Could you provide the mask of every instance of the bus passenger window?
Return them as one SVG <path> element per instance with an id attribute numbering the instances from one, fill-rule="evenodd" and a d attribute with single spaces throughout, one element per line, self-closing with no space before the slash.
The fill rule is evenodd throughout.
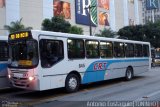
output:
<path id="1" fill-rule="evenodd" d="M 113 57 L 113 47 L 112 42 L 100 42 L 100 54 L 101 58 L 109 58 Z"/>
<path id="2" fill-rule="evenodd" d="M 142 45 L 140 44 L 135 44 L 134 50 L 135 48 L 134 53 L 135 53 L 134 56 L 137 57 L 142 57 L 143 56 Z"/>
<path id="3" fill-rule="evenodd" d="M 64 58 L 63 43 L 62 41 L 58 40 L 51 40 L 41 39 L 40 42 L 40 48 L 41 62 L 41 66 L 45 68 L 49 68 Z"/>
<path id="4" fill-rule="evenodd" d="M 8 59 L 8 46 L 7 42 L 3 41 L 0 41 L 0 61 L 7 61 Z"/>
<path id="5" fill-rule="evenodd" d="M 147 45 L 143 45 L 143 56 L 145 57 L 149 57 L 149 46 Z"/>
<path id="6" fill-rule="evenodd" d="M 134 44 L 129 43 L 125 43 L 125 56 L 128 57 L 134 57 Z"/>
<path id="7" fill-rule="evenodd" d="M 99 58 L 100 54 L 99 56 L 99 42 L 97 41 L 93 41 L 87 40 L 86 43 L 86 54 L 87 58 Z"/>
<path id="8" fill-rule="evenodd" d="M 114 57 L 124 57 L 124 43 L 116 42 L 114 42 Z"/>
<path id="9" fill-rule="evenodd" d="M 84 52 L 85 53 L 84 45 L 84 41 L 80 39 L 69 39 L 67 40 L 68 54 L 68 58 L 71 59 L 75 59 L 84 58 L 85 56 Z"/>

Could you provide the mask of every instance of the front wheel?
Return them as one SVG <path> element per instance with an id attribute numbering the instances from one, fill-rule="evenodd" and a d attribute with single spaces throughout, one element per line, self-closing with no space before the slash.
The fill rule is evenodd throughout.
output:
<path id="1" fill-rule="evenodd" d="M 151 63 L 151 67 L 155 67 L 155 63 Z"/>
<path id="2" fill-rule="evenodd" d="M 69 74 L 66 79 L 65 86 L 65 87 L 68 93 L 69 91 L 70 93 L 73 92 L 77 91 L 79 87 L 80 83 L 79 77 L 77 75 L 73 74 Z"/>
<path id="3" fill-rule="evenodd" d="M 125 78 L 127 81 L 131 80 L 133 77 L 133 69 L 130 67 L 128 67 L 126 71 Z"/>

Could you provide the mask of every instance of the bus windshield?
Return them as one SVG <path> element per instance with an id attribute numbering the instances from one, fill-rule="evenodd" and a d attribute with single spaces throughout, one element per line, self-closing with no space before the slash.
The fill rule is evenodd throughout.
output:
<path id="1" fill-rule="evenodd" d="M 33 40 L 23 40 L 19 41 L 13 40 L 15 41 L 11 41 L 10 44 L 10 52 L 9 52 L 10 54 L 9 67 L 14 67 L 27 68 L 34 67 L 38 65 L 38 45 L 37 41 Z"/>

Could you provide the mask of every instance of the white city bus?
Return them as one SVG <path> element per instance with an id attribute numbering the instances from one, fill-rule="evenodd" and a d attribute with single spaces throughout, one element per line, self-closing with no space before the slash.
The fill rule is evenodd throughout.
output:
<path id="1" fill-rule="evenodd" d="M 22 88 L 32 90 L 45 90 L 57 88 L 61 87 L 65 87 L 68 92 L 73 92 L 78 89 L 80 84 L 84 84 L 94 82 L 106 80 L 115 78 L 124 77 L 128 80 L 132 79 L 136 75 L 148 71 L 150 68 L 150 43 L 146 42 L 142 42 L 136 41 L 108 38 L 89 36 L 73 34 L 62 33 L 43 31 L 34 30 L 30 31 L 26 31 L 14 33 L 9 35 L 10 55 L 10 61 L 8 72 L 8 76 L 10 79 L 10 81 L 14 87 Z"/>
<path id="2" fill-rule="evenodd" d="M 8 42 L 8 37 L 6 36 L 1 36 L 0 34 L 0 88 L 4 88 L 9 87 L 9 84 L 7 76 L 7 72 L 8 58 L 8 45 L 7 40 Z"/>

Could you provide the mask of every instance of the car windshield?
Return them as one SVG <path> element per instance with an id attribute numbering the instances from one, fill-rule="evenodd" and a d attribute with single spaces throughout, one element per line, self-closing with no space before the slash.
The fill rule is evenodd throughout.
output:
<path id="1" fill-rule="evenodd" d="M 34 40 L 22 40 L 24 41 L 20 40 L 22 41 L 12 41 L 9 43 L 10 47 L 9 49 L 10 53 L 9 51 L 10 55 L 8 56 L 10 56 L 9 63 L 9 67 L 18 67 L 22 68 L 35 67 L 37 64 L 38 66 L 38 43 Z"/>
<path id="2" fill-rule="evenodd" d="M 155 57 L 156 59 L 160 59 L 160 55 L 156 55 Z"/>
<path id="3" fill-rule="evenodd" d="M 155 57 L 156 59 L 160 59 L 160 52 L 158 51 L 155 52 Z"/>

